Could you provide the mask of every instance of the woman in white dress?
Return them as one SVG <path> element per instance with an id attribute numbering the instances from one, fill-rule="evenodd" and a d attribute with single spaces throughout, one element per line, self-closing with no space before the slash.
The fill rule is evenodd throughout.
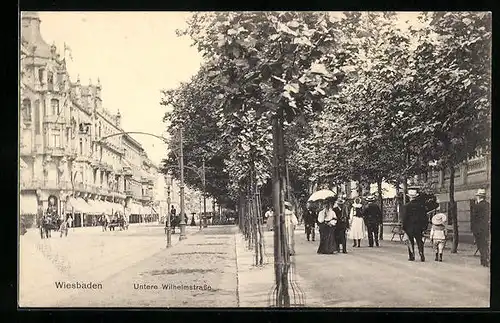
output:
<path id="1" fill-rule="evenodd" d="M 364 221 L 362 215 L 362 206 L 360 198 L 356 198 L 354 201 L 353 206 L 351 210 L 350 217 L 350 221 L 349 238 L 353 240 L 353 247 L 360 247 L 360 243 L 362 239 L 364 239 L 366 235 L 366 231 Z"/>

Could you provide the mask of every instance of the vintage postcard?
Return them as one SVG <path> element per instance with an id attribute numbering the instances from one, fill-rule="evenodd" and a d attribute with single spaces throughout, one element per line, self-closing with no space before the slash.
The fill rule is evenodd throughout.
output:
<path id="1" fill-rule="evenodd" d="M 225 307 L 421 308 L 425 307 L 490 307 L 491 99 L 491 12 L 30 12 L 20 12 L 19 51 L 19 185 L 18 304 L 20 308 L 126 307 L 131 308 Z"/>

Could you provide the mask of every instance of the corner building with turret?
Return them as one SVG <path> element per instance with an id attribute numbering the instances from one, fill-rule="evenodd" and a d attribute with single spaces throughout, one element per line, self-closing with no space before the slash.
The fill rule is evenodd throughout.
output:
<path id="1" fill-rule="evenodd" d="M 109 217 L 117 213 L 123 214 L 130 223 L 158 220 L 157 203 L 154 199 L 157 180 L 159 173 L 158 167 L 149 159 L 141 144 L 126 134 L 111 136 L 126 131 L 122 128 L 120 112 L 113 114 L 103 107 L 100 81 L 83 85 L 78 78 L 75 82 L 71 82 L 66 66 L 65 58 L 58 54 L 57 46 L 47 44 L 42 37 L 40 30 L 41 21 L 37 13 L 24 11 L 21 15 L 20 65 L 20 107 L 19 114 L 20 130 L 19 173 L 20 195 L 19 207 L 21 219 L 28 226 L 34 226 L 36 221 L 50 205 L 57 207 L 59 217 L 73 216 L 75 227 L 98 225 L 98 218 L 104 215 Z"/>

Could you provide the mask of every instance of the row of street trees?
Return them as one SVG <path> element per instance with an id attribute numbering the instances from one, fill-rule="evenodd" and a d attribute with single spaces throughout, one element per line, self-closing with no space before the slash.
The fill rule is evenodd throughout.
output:
<path id="1" fill-rule="evenodd" d="M 425 13 L 406 26 L 397 13 L 248 12 L 228 13 L 194 13 L 185 30 L 179 31 L 179 35 L 188 35 L 204 58 L 204 64 L 192 79 L 176 88 L 163 92 L 162 104 L 172 108 L 165 116 L 173 146 L 177 145 L 176 129 L 183 128 L 186 138 L 185 153 L 195 156 L 192 162 L 200 164 L 203 157 L 210 166 L 207 176 L 207 191 L 221 204 L 238 206 L 240 210 L 259 193 L 265 198 L 272 192 L 275 212 L 282 215 L 284 198 L 303 203 L 311 181 L 335 185 L 350 180 L 379 184 L 380 191 L 382 181 L 405 185 L 407 176 L 428 172 L 431 167 L 451 171 L 450 198 L 453 203 L 453 176 L 455 167 L 479 149 L 489 150 L 490 112 L 491 14 L 475 12 Z M 201 189 L 200 181 L 195 176 L 186 178 L 186 184 Z M 171 153 L 166 164 L 178 163 Z M 456 228 L 456 210 L 452 210 L 451 215 Z M 284 227 L 277 225 L 276 240 Z M 455 236 L 453 246 L 455 252 L 459 240 Z"/>

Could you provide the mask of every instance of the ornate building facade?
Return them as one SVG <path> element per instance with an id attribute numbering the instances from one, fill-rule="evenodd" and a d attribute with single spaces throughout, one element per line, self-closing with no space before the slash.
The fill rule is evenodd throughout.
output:
<path id="1" fill-rule="evenodd" d="M 65 61 L 57 52 L 57 47 L 46 44 L 40 33 L 40 19 L 36 13 L 22 13 L 21 47 L 20 104 L 20 213 L 25 216 L 39 214 L 48 208 L 48 200 L 55 201 L 60 215 L 73 214 L 75 226 L 95 225 L 97 217 L 103 214 L 110 215 L 120 212 L 128 216 L 130 220 L 140 221 L 154 213 L 153 199 L 158 168 L 151 162 L 140 143 L 123 133 L 120 111 L 115 115 L 104 108 L 101 97 L 101 86 L 98 79 L 96 84 L 81 85 L 79 78 L 74 83 L 70 80 Z"/>

